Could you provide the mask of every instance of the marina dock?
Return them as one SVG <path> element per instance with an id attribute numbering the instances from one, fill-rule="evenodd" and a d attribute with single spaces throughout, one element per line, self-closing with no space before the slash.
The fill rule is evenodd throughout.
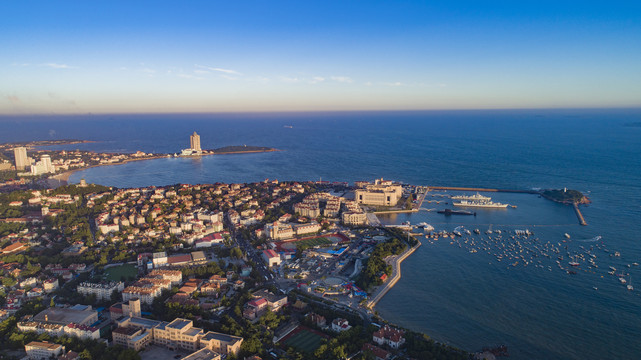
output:
<path id="1" fill-rule="evenodd" d="M 586 226 L 588 225 L 583 216 L 578 206 L 578 203 L 574 202 L 573 205 L 576 215 L 579 221 L 580 225 Z"/>

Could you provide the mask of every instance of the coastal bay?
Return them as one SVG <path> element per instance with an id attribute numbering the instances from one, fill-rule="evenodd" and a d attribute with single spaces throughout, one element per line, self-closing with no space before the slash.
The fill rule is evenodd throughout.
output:
<path id="1" fill-rule="evenodd" d="M 285 151 L 220 157 L 159 159 L 125 164 L 117 167 L 98 167 L 77 172 L 69 177 L 72 184 L 84 177 L 87 181 L 118 187 L 161 185 L 178 183 L 251 182 L 266 179 L 352 181 L 384 177 L 414 184 L 517 189 L 562 188 L 576 189 L 588 194 L 593 203 L 582 209 L 588 226 L 579 226 L 571 206 L 555 203 L 531 194 L 487 193 L 496 201 L 518 205 L 516 209 L 486 211 L 476 217 L 449 217 L 427 211 L 390 217 L 385 223 L 417 222 L 426 221 L 436 228 L 450 231 L 458 226 L 485 231 L 490 227 L 507 231 L 530 228 L 541 241 L 563 242 L 565 232 L 573 235 L 567 251 L 591 246 L 589 240 L 599 236 L 607 247 L 621 252 L 621 258 L 610 257 L 610 253 L 598 253 L 599 269 L 606 270 L 609 265 L 620 268 L 641 258 L 641 249 L 635 239 L 641 229 L 637 220 L 641 214 L 641 197 L 638 188 L 641 153 L 638 134 L 625 127 L 612 125 L 616 121 L 624 123 L 630 114 L 617 112 L 608 113 L 584 111 L 567 118 L 566 113 L 508 112 L 357 114 L 313 115 L 279 121 L 247 120 L 241 124 L 212 119 L 211 129 L 199 131 L 205 139 L 211 135 L 216 143 L 223 142 L 221 131 L 228 135 L 228 143 L 267 143 Z M 512 358 L 580 359 L 588 357 L 632 359 L 641 351 L 632 334 L 641 330 L 638 291 L 628 292 L 614 278 L 600 272 L 572 275 L 531 266 L 499 266 L 488 253 L 473 253 L 448 243 L 428 244 L 424 244 L 402 264 L 403 276 L 374 309 L 391 321 L 469 350 L 477 350 L 480 346 L 507 343 Z M 188 132 L 203 123 L 186 117 L 179 130 L 171 121 L 157 123 L 161 145 L 118 132 L 101 136 L 121 140 L 79 145 L 88 149 L 166 151 L 180 147 L 180 141 L 167 136 L 166 132 Z M 641 276 L 637 267 L 628 269 L 634 279 Z M 566 141 L 566 133 L 576 133 L 572 144 Z M 245 130 L 248 123 L 256 125 L 252 131 Z M 295 124 L 292 129 L 282 128 L 285 123 Z M 394 132 L 394 138 L 385 135 Z"/>

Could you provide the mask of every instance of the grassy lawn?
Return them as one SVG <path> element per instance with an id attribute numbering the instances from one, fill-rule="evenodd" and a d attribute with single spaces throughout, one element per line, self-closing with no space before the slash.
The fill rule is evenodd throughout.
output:
<path id="1" fill-rule="evenodd" d="M 327 239 L 323 237 L 318 237 L 316 238 L 306 239 L 297 241 L 297 246 L 312 247 L 319 245 L 325 245 L 332 244 L 332 241 Z"/>
<path id="2" fill-rule="evenodd" d="M 109 268 L 105 270 L 105 276 L 108 281 L 120 281 L 124 278 L 126 281 L 129 277 L 136 278 L 138 271 L 134 265 L 130 264 L 125 264 L 123 265 Z"/>
<path id="3" fill-rule="evenodd" d="M 322 337 L 310 331 L 307 330 L 303 330 L 286 340 L 284 343 L 300 350 L 308 353 L 312 353 L 321 345 Z"/>

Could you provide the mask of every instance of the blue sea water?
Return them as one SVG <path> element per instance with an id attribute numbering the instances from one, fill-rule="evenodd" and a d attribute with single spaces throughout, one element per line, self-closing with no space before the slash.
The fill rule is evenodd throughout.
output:
<path id="1" fill-rule="evenodd" d="M 571 208 L 528 194 L 490 193 L 494 200 L 519 206 L 515 209 L 477 211 L 477 217 L 448 217 L 426 210 L 415 214 L 380 218 L 384 223 L 427 222 L 439 229 L 451 230 L 460 224 L 468 228 L 511 230 L 529 228 L 541 242 L 558 242 L 570 252 L 596 245 L 588 241 L 598 235 L 611 253 L 594 250 L 600 268 L 589 270 L 583 265 L 576 276 L 557 269 L 553 259 L 540 260 L 545 267 L 512 266 L 483 251 L 474 253 L 443 240 L 425 244 L 402 264 L 403 277 L 375 308 L 384 317 L 403 326 L 424 332 L 436 339 L 472 351 L 491 344 L 508 344 L 513 359 L 637 359 L 641 357 L 641 290 L 629 291 L 607 272 L 609 265 L 630 273 L 633 283 L 641 277 L 641 267 L 625 265 L 641 261 L 641 128 L 626 125 L 641 120 L 641 110 L 569 110 L 381 112 L 187 115 L 136 115 L 53 117 L 5 117 L 0 119 L 0 142 L 73 137 L 97 142 L 55 148 L 119 152 L 137 151 L 172 153 L 188 146 L 191 132 L 199 132 L 203 149 L 242 144 L 279 148 L 280 152 L 195 158 L 170 158 L 94 168 L 75 173 L 70 180 L 77 183 L 82 177 L 91 182 L 120 187 L 131 187 L 180 183 L 252 182 L 266 179 L 356 181 L 382 177 L 413 184 L 521 189 L 566 187 L 586 192 L 594 203 L 582 209 L 589 226 L 580 226 Z M 423 208 L 444 208 L 444 204 L 426 203 Z M 572 235 L 572 239 L 562 244 L 564 232 Z M 613 251 L 619 251 L 622 257 L 611 257 Z"/>

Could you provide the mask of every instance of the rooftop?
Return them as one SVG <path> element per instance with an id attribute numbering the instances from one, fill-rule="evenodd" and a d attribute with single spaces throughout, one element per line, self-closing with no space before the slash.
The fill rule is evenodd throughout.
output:
<path id="1" fill-rule="evenodd" d="M 69 308 L 64 308 L 52 307 L 44 310 L 34 317 L 34 321 L 55 323 L 65 325 L 72 323 L 84 324 L 86 322 L 93 316 L 97 314 L 97 312 L 93 310 L 80 310 Z"/>
<path id="2" fill-rule="evenodd" d="M 183 329 L 188 326 L 191 326 L 192 322 L 190 320 L 179 318 L 177 318 L 167 325 L 167 327 L 177 329 Z"/>

